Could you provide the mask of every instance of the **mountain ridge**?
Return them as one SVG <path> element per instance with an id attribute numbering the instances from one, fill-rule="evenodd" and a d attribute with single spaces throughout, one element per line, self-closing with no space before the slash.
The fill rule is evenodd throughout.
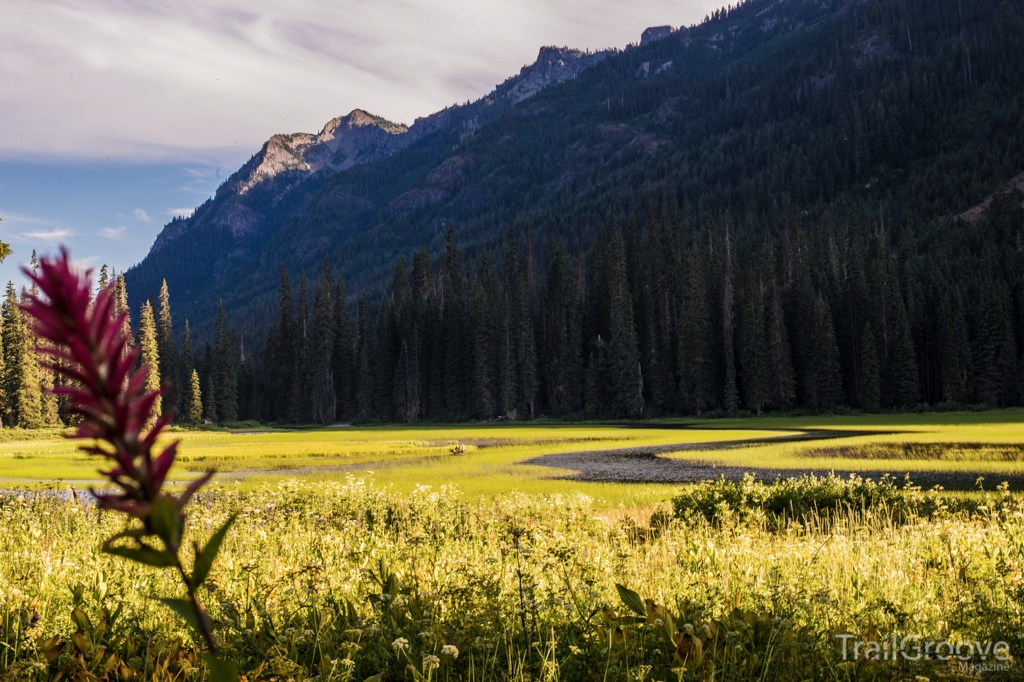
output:
<path id="1" fill-rule="evenodd" d="M 584 246 L 613 220 L 652 213 L 710 217 L 729 211 L 742 227 L 736 238 L 776 228 L 785 213 L 820 217 L 831 205 L 861 205 L 888 213 L 887 225 L 913 225 L 957 214 L 978 203 L 1024 167 L 1015 132 L 1017 84 L 1001 64 L 1021 60 L 1002 25 L 1015 26 L 1015 11 L 989 2 L 963 9 L 953 2 L 858 0 L 753 0 L 679 31 L 656 26 L 627 49 L 580 56 L 594 61 L 514 104 L 511 99 L 528 92 L 531 66 L 557 74 L 559 53 L 542 50 L 536 62 L 476 102 L 443 110 L 408 127 L 424 132 L 393 155 L 333 173 L 287 170 L 252 187 L 230 217 L 244 224 L 238 231 L 208 220 L 211 210 L 199 210 L 187 230 L 176 248 L 155 251 L 127 274 L 130 294 L 138 301 L 153 295 L 165 273 L 173 295 L 196 329 L 209 324 L 220 300 L 242 331 L 260 333 L 274 308 L 274 282 L 281 267 L 312 270 L 328 256 L 349 285 L 350 296 L 365 288 L 378 299 L 395 258 L 425 246 L 437 254 L 445 227 L 454 224 L 468 254 L 498 247 L 510 223 L 531 224 L 540 245 L 550 236 Z M 997 115 L 974 116 L 971 107 L 986 107 Z"/>

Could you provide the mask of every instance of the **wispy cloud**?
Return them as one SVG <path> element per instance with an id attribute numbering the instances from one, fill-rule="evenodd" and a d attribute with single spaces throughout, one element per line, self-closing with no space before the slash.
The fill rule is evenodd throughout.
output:
<path id="1" fill-rule="evenodd" d="M 195 212 L 195 208 L 170 208 L 172 209 L 167 209 L 166 213 L 168 216 L 188 218 Z"/>
<path id="2" fill-rule="evenodd" d="M 49 231 L 40 231 L 26 232 L 22 233 L 22 237 L 33 240 L 37 240 L 49 243 L 55 243 L 66 239 L 75 235 L 73 231 L 63 228 L 57 228 Z"/>
<path id="3" fill-rule="evenodd" d="M 13 213 L 9 213 L 0 211 L 0 218 L 5 226 L 22 225 L 53 226 L 57 224 L 50 220 L 34 216 Z"/>
<path id="4" fill-rule="evenodd" d="M 138 220 L 145 222 L 150 222 L 150 218 L 146 212 L 146 211 L 141 208 L 136 208 L 133 213 L 134 217 Z"/>
<path id="5" fill-rule="evenodd" d="M 121 159 L 194 158 L 196 151 L 214 148 L 255 151 L 272 133 L 319 130 L 326 120 L 360 107 L 399 122 L 408 122 L 454 103 L 476 98 L 535 58 L 539 46 L 553 44 L 598 49 L 635 42 L 648 25 L 694 23 L 722 0 L 496 0 L 343 0 L 331 4 L 316 0 L 181 0 L 169 4 L 118 0 L 5 0 L 0 3 L 0 87 L 5 103 L 0 112 L 0 155 L 48 155 Z"/>
<path id="6" fill-rule="evenodd" d="M 117 227 L 110 227 L 101 229 L 98 234 L 108 239 L 118 239 L 127 230 L 127 226 L 121 226 Z"/>

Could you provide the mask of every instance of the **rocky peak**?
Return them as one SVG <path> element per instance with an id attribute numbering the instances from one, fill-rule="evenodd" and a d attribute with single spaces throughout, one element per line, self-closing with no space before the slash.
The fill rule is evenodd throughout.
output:
<path id="1" fill-rule="evenodd" d="M 495 94 L 507 97 L 512 104 L 518 103 L 556 84 L 573 79 L 582 71 L 607 57 L 610 51 L 604 51 L 592 53 L 566 47 L 546 46 L 540 49 L 537 60 L 533 64 L 523 67 L 518 75 L 507 80 L 495 90 Z"/>
<path id="2" fill-rule="evenodd" d="M 650 27 L 643 31 L 641 38 L 640 45 L 643 46 L 663 39 L 668 37 L 674 33 L 677 30 L 671 26 L 664 26 Z"/>
<path id="3" fill-rule="evenodd" d="M 257 156 L 258 162 L 237 184 L 238 194 L 244 194 L 260 183 L 273 178 L 287 171 L 298 171 L 308 175 L 328 167 L 334 170 L 342 170 L 357 164 L 377 160 L 403 146 L 396 140 L 408 132 L 406 126 L 394 123 L 356 108 L 350 114 L 331 119 L 317 135 L 302 133 L 272 136 Z"/>

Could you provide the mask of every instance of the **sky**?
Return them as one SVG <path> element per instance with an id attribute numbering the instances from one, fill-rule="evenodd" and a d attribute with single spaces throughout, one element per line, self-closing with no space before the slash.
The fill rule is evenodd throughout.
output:
<path id="1" fill-rule="evenodd" d="M 48 254 L 64 243 L 79 263 L 125 269 L 143 258 L 163 225 L 174 215 L 186 215 L 275 133 L 318 132 L 328 120 L 357 108 L 406 124 L 449 105 L 477 99 L 533 61 L 543 44 L 594 50 L 636 43 L 646 26 L 696 24 L 721 3 L 708 0 L 289 0 L 174 0 L 2 0 L 0 10 L 0 240 L 9 242 L 16 253 L 0 267 L 0 279 L 16 278 L 17 264 L 27 262 L 33 249 Z"/>

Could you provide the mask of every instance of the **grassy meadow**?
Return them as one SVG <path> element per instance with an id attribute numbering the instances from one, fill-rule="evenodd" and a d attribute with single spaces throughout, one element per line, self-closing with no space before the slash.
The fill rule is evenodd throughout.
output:
<path id="1" fill-rule="evenodd" d="M 232 513 L 240 513 L 202 595 L 224 653 L 238 662 L 246 680 L 851 680 L 1024 679 L 1024 639 L 1024 499 L 1012 483 L 1024 460 L 1024 412 L 1005 412 L 658 422 L 641 425 L 536 423 L 343 427 L 311 430 L 251 429 L 170 433 L 183 441 L 175 476 L 183 481 L 212 466 L 219 482 L 189 506 L 192 537 L 201 542 Z M 99 551 L 104 539 L 122 528 L 116 515 L 99 513 L 80 491 L 99 481 L 92 461 L 56 432 L 0 431 L 0 636 L 0 680 L 206 680 L 198 643 L 182 620 L 150 597 L 180 590 L 172 571 L 137 566 Z M 615 466 L 641 468 L 656 460 L 684 461 L 718 482 L 637 484 L 575 480 L 573 470 L 542 465 L 537 458 L 578 453 L 593 459 L 624 452 Z M 879 660 L 843 654 L 840 634 L 869 644 L 907 637 L 956 643 L 1007 642 L 1007 660 L 974 651 L 963 660 Z M 885 472 L 902 482 L 905 473 L 984 475 L 984 491 L 960 492 L 877 483 Z M 858 472 L 862 478 L 770 482 L 775 469 Z M 715 475 L 754 469 L 769 483 Z"/>

